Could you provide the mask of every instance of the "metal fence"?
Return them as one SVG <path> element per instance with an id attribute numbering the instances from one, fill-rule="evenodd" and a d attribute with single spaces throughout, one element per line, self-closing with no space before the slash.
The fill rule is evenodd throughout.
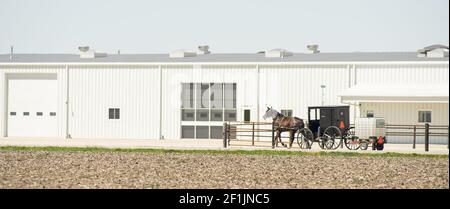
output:
<path id="1" fill-rule="evenodd" d="M 274 137 L 276 127 L 273 123 L 267 122 L 244 122 L 238 121 L 236 122 L 226 122 L 223 126 L 223 145 L 225 148 L 231 146 L 243 146 L 266 147 L 275 147 L 275 142 Z M 447 148 L 449 148 L 449 125 L 431 125 L 427 124 L 419 125 L 410 125 L 388 124 L 386 126 L 386 134 L 389 144 L 389 137 L 396 136 L 411 137 L 412 148 L 415 149 L 416 147 L 418 137 L 424 137 L 425 151 L 429 151 L 430 137 L 447 137 Z M 282 136 L 281 138 L 287 142 L 289 142 L 289 136 Z M 295 145 L 291 148 L 297 148 Z"/>
<path id="2" fill-rule="evenodd" d="M 223 145 L 225 148 L 231 146 L 242 146 L 265 147 L 275 147 L 275 125 L 271 122 L 246 122 L 239 121 L 235 122 L 230 122 L 224 123 L 223 130 L 224 138 Z M 283 139 L 289 140 L 289 137 L 285 136 L 280 137 Z"/>

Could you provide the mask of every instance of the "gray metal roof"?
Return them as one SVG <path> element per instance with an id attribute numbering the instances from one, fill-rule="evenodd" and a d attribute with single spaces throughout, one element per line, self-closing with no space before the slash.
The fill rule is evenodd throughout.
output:
<path id="1" fill-rule="evenodd" d="M 169 54 L 110 54 L 106 57 L 89 59 L 83 59 L 77 54 L 14 54 L 12 60 L 9 59 L 9 54 L 0 54 L 0 63 L 65 63 L 72 62 L 76 63 L 121 62 L 146 62 L 150 63 L 154 62 L 171 63 L 196 62 L 214 63 L 221 62 L 307 62 L 366 62 L 389 61 L 448 61 L 449 57 L 437 58 L 429 58 L 417 57 L 417 52 L 352 52 L 350 53 L 320 53 L 316 54 L 296 53 L 291 56 L 283 58 L 266 58 L 263 53 L 231 53 L 227 54 L 223 53 L 199 55 L 194 57 L 176 58 L 169 58 Z"/>

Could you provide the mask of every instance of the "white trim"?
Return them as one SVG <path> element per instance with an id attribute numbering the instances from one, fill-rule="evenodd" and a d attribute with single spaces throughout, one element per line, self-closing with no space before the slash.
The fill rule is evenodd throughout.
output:
<path id="1" fill-rule="evenodd" d="M 334 61 L 326 62 L 328 61 L 316 62 L 318 61 L 310 62 L 305 61 L 301 62 L 24 62 L 4 63 L 0 63 L 0 66 L 5 65 L 5 66 L 18 65 L 262 65 L 260 66 L 269 65 L 344 65 L 344 67 L 348 65 L 354 65 L 361 64 L 368 65 L 391 64 L 433 64 L 439 65 L 440 64 L 449 64 L 449 61 L 363 61 L 359 62 L 351 61 L 348 62 L 344 61 Z"/>

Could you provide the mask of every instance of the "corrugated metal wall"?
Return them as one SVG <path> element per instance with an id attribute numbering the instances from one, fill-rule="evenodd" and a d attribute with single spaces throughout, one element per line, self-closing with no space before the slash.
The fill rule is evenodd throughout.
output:
<path id="1" fill-rule="evenodd" d="M 191 65 L 169 65 L 167 66 L 162 66 L 162 110 L 162 117 L 161 126 L 162 130 L 161 134 L 163 138 L 170 139 L 180 139 L 181 137 L 180 133 L 181 129 L 181 113 L 180 109 L 181 105 L 181 82 L 190 82 L 194 79 L 193 66 Z"/>
<path id="2" fill-rule="evenodd" d="M 411 84 L 415 85 L 420 84 L 444 84 L 448 85 L 449 81 L 449 70 L 448 65 L 440 64 L 426 64 L 428 65 L 420 64 L 416 65 L 408 64 L 397 65 L 387 64 L 383 65 L 356 65 L 357 77 L 357 84 L 377 84 L 381 85 L 386 84 Z"/>
<path id="3" fill-rule="evenodd" d="M 261 114 L 264 114 L 266 104 L 272 106 L 278 110 L 283 109 L 293 109 L 293 114 L 298 117 L 307 119 L 307 110 L 308 106 L 320 106 L 322 103 L 322 90 L 321 85 L 326 85 L 324 92 L 324 105 L 342 105 L 337 97 L 338 93 L 348 88 L 349 82 L 349 73 L 346 65 L 318 65 L 302 66 L 289 65 L 287 66 L 273 65 L 261 66 L 260 82 L 261 94 L 260 101 L 261 107 Z"/>
<path id="4" fill-rule="evenodd" d="M 94 66 L 70 67 L 70 93 L 69 132 L 73 138 L 121 138 L 152 139 L 159 138 L 159 123 L 160 119 L 159 94 L 159 71 L 157 66 Z M 108 119 L 108 108 L 120 108 L 120 120 Z"/>
<path id="5" fill-rule="evenodd" d="M 66 91 L 66 73 L 64 65 L 58 66 L 53 66 L 35 65 L 29 66 L 6 66 L 0 67 L 0 92 L 1 97 L 0 98 L 0 119 L 0 128 L 1 136 L 5 136 L 7 131 L 6 127 L 7 123 L 6 106 L 6 99 L 7 84 L 6 75 L 9 73 L 56 73 L 58 81 L 58 107 L 57 112 L 58 128 L 58 137 L 65 137 L 66 123 L 65 124 L 66 118 L 66 107 L 65 103 Z"/>
<path id="6" fill-rule="evenodd" d="M 449 84 L 448 64 L 410 64 L 392 65 L 388 64 L 370 65 L 349 65 L 345 64 L 283 65 L 263 63 L 258 64 L 177 64 L 157 65 L 80 65 L 69 65 L 70 78 L 69 87 L 70 93 L 69 132 L 73 138 L 124 138 L 157 139 L 161 135 L 167 139 L 179 139 L 181 123 L 181 83 L 185 82 L 202 83 L 237 83 L 237 118 L 242 121 L 244 109 L 251 109 L 251 121 L 261 120 L 267 105 L 279 109 L 292 109 L 295 116 L 307 119 L 307 107 L 321 105 L 322 97 L 321 84 L 325 85 L 325 105 L 340 105 L 338 94 L 356 83 L 399 84 Z M 5 117 L 4 113 L 5 73 L 58 73 L 58 99 L 59 103 L 58 128 L 60 137 L 65 137 L 65 119 L 66 75 L 65 66 L 36 66 L 1 66 L 0 83 L 1 92 L 0 131 L 4 134 Z M 444 124 L 448 124 L 448 103 L 443 106 L 431 106 L 432 110 L 437 109 L 447 116 L 441 119 L 433 117 Z M 121 120 L 108 120 L 108 108 L 121 108 Z M 400 114 L 391 120 L 404 124 L 410 124 L 411 120 L 406 114 Z M 388 115 L 395 114 L 386 111 L 395 111 L 405 103 L 398 106 L 379 106 Z M 258 100 L 258 86 L 260 87 Z M 365 105 L 360 110 L 364 111 Z"/>

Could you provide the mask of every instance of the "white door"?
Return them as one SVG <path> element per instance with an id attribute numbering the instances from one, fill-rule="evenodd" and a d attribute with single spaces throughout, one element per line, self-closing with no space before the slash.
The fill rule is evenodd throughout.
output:
<path id="1" fill-rule="evenodd" d="M 33 79 L 33 77 L 27 78 L 8 78 L 8 85 L 8 136 L 29 137 L 57 137 L 57 118 L 60 114 L 57 110 L 57 84 L 56 75 L 53 77 L 38 77 Z"/>

